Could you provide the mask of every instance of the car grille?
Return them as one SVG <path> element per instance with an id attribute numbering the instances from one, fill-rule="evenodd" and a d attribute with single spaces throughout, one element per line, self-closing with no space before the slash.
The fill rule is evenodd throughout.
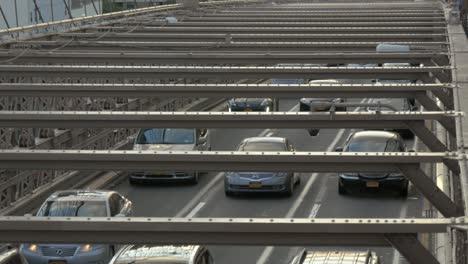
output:
<path id="1" fill-rule="evenodd" d="M 54 257 L 69 257 L 74 256 L 75 252 L 77 251 L 77 247 L 51 247 L 43 246 L 42 248 L 41 246 L 41 251 L 43 255 L 43 256 Z"/>

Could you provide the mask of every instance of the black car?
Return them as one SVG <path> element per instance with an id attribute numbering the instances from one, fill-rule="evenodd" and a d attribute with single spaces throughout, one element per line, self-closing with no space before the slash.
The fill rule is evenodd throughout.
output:
<path id="1" fill-rule="evenodd" d="M 228 101 L 228 108 L 229 112 L 242 111 L 261 111 L 268 112 L 273 111 L 274 104 L 272 99 L 268 98 L 233 98 Z"/>
<path id="2" fill-rule="evenodd" d="M 400 172 L 386 173 L 379 172 L 377 173 L 345 173 L 339 174 L 339 184 L 338 188 L 341 195 L 346 194 L 352 189 L 358 190 L 371 189 L 387 189 L 396 190 L 400 196 L 405 197 L 408 195 L 408 188 L 409 182 L 405 176 Z M 397 132 L 383 131 L 361 131 L 353 134 L 349 137 L 343 148 L 337 148 L 336 151 L 353 152 L 406 152 L 406 146 L 401 136 Z"/>

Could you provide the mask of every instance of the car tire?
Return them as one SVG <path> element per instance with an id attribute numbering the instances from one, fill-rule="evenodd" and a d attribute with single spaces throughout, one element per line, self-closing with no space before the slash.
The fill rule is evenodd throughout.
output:
<path id="1" fill-rule="evenodd" d="M 348 192 L 344 186 L 340 184 L 338 184 L 338 191 L 339 195 L 346 195 Z"/>
<path id="2" fill-rule="evenodd" d="M 230 191 L 226 189 L 225 190 L 225 196 L 231 197 L 234 196 L 234 192 Z"/>
<path id="3" fill-rule="evenodd" d="M 199 179 L 199 174 L 200 174 L 199 172 L 195 172 L 194 177 L 192 179 L 191 178 L 189 182 L 194 185 L 198 183 Z"/>
<path id="4" fill-rule="evenodd" d="M 301 103 L 299 103 L 300 107 L 299 106 L 299 111 L 305 111 L 309 112 L 310 111 L 310 107 L 307 105 L 305 105 Z"/>
<path id="5" fill-rule="evenodd" d="M 291 197 L 293 195 L 295 183 L 293 179 L 291 178 L 286 185 L 286 189 L 287 188 L 284 192 L 284 195 L 287 197 Z"/>
<path id="6" fill-rule="evenodd" d="M 132 185 L 137 185 L 138 183 L 138 181 L 129 177 L 128 180 L 129 180 L 129 184 Z"/>
<path id="7" fill-rule="evenodd" d="M 410 186 L 406 185 L 399 191 L 399 196 L 403 198 L 404 198 L 408 197 L 409 187 Z"/>

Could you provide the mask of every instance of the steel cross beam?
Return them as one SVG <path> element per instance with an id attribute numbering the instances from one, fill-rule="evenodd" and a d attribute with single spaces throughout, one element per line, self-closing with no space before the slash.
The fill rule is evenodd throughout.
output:
<path id="1" fill-rule="evenodd" d="M 30 41 L 17 43 L 21 46 L 24 44 L 40 46 L 43 49 L 47 49 L 59 47 L 66 45 L 63 49 L 68 50 L 73 50 L 79 48 L 91 48 L 97 50 L 120 50 L 125 47 L 131 50 L 136 50 L 152 48 L 152 50 L 181 49 L 201 49 L 212 48 L 217 51 L 263 51 L 267 50 L 276 51 L 284 51 L 295 50 L 296 52 L 307 51 L 311 52 L 337 50 L 342 51 L 374 51 L 378 45 L 382 43 L 381 41 L 367 42 L 249 42 L 245 41 L 235 42 L 231 40 L 217 41 L 202 41 L 198 42 L 192 41 L 164 41 L 160 42 L 152 41 L 139 42 L 135 41 L 112 41 L 102 40 L 96 41 L 78 40 L 64 41 Z M 448 43 L 444 42 L 410 42 L 392 41 L 387 44 L 411 46 L 415 50 L 423 50 L 439 52 L 445 51 Z"/>
<path id="2" fill-rule="evenodd" d="M 169 24 L 163 21 L 156 21 L 152 19 L 147 20 L 148 24 L 145 24 L 144 21 L 119 21 L 113 25 L 139 25 L 143 22 L 145 26 L 161 26 L 163 25 L 169 27 L 245 27 L 318 27 L 363 27 L 367 26 L 378 27 L 440 27 L 446 25 L 445 21 L 401 21 L 380 22 L 376 21 L 356 22 L 347 21 L 341 22 L 328 22 L 324 21 L 318 22 L 306 22 L 302 21 L 298 22 L 287 22 L 283 21 L 279 22 L 249 21 L 219 22 L 211 21 L 207 22 L 201 21 L 185 21 L 177 23 L 173 23 Z"/>
<path id="3" fill-rule="evenodd" d="M 348 246 L 352 245 L 371 246 L 389 246 L 388 241 L 382 235 L 391 234 L 444 233 L 453 225 L 465 226 L 464 218 L 446 219 L 352 219 L 334 219 L 320 218 L 314 219 L 296 218 L 292 219 L 280 218 L 152 218 L 145 217 L 123 218 L 115 217 L 111 218 L 55 217 L 50 218 L 42 217 L 22 217 L 9 216 L 0 218 L 0 242 L 37 243 L 87 243 L 146 244 L 200 244 L 223 245 L 307 245 Z M 340 237 L 346 239 L 336 239 Z"/>
<path id="4" fill-rule="evenodd" d="M 142 128 L 149 127 L 162 128 L 166 127 L 181 128 L 191 127 L 196 128 L 307 128 L 402 128 L 408 128 L 408 125 L 428 120 L 441 120 L 449 118 L 454 118 L 462 114 L 454 112 L 387 112 L 303 112 L 113 112 L 105 111 L 95 112 L 73 111 L 0 111 L 0 127 L 33 128 L 31 127 L 44 128 L 56 127 L 67 128 Z"/>
<path id="5" fill-rule="evenodd" d="M 133 41 L 158 41 L 165 40 L 176 41 L 181 40 L 202 41 L 211 40 L 224 41 L 228 37 L 236 41 L 297 41 L 331 41 L 344 40 L 348 42 L 356 41 L 404 41 L 443 41 L 447 38 L 445 34 L 357 34 L 271 34 L 230 34 L 208 33 L 201 34 L 165 33 L 120 33 L 116 32 L 102 33 L 83 33 L 74 32 L 70 33 L 63 33 L 56 36 L 62 38 L 90 39 L 111 40 L 116 41 L 129 39 Z"/>
<path id="6" fill-rule="evenodd" d="M 136 32 L 185 32 L 226 33 L 293 33 L 300 34 L 323 33 L 335 33 L 344 34 L 353 32 L 362 33 L 392 33 L 396 34 L 407 33 L 443 33 L 446 31 L 446 27 L 267 27 L 269 28 L 261 27 L 218 27 L 214 28 L 206 27 L 169 27 L 123 26 L 117 27 L 107 26 L 99 26 L 92 28 L 86 29 L 86 32 L 91 32 L 100 31 L 98 32 L 111 31 L 117 32 L 122 31 L 127 32 L 131 31 Z"/>
<path id="7" fill-rule="evenodd" d="M 283 78 L 301 78 L 324 79 L 330 78 L 337 79 L 343 78 L 356 79 L 374 78 L 393 79 L 424 79 L 431 78 L 428 74 L 452 69 L 449 67 L 304 67 L 291 67 L 269 66 L 265 67 L 253 66 L 240 66 L 236 67 L 230 66 L 99 66 L 77 65 L 70 66 L 52 65 L 0 65 L 0 75 L 4 76 L 33 77 L 51 77 L 55 76 L 66 77 L 116 77 L 152 79 L 167 78 L 205 78 L 228 79 L 246 79 Z"/>
<path id="8" fill-rule="evenodd" d="M 463 215 L 463 210 L 450 199 L 420 168 L 420 163 L 434 163 L 457 159 L 458 155 L 454 153 L 371 153 L 305 152 L 236 152 L 222 151 L 218 152 L 178 151 L 104 151 L 68 150 L 0 150 L 0 167 L 8 169 L 18 168 L 27 169 L 59 169 L 82 170 L 131 170 L 135 171 L 146 170 L 216 171 L 278 171 L 311 172 L 383 172 L 387 173 L 400 171 L 405 174 L 408 178 L 444 216 L 451 217 Z"/>
<path id="9" fill-rule="evenodd" d="M 424 98 L 421 103 L 428 111 L 443 111 L 425 94 L 429 91 L 454 88 L 451 84 L 385 84 L 381 85 L 373 84 L 173 84 L 123 84 L 119 83 L 109 84 L 86 83 L 0 83 L 0 96 L 45 97 L 106 97 L 110 96 L 129 97 L 205 97 L 218 98 L 241 97 L 253 98 L 265 96 L 277 98 L 301 98 L 305 97 L 316 98 L 324 97 L 365 98 Z M 429 104 L 429 100 L 434 104 Z M 431 109 L 425 105 L 433 107 Z"/>
<path id="10" fill-rule="evenodd" d="M 340 16 L 338 17 L 325 14 L 317 14 L 313 15 L 300 15 L 288 17 L 274 16 L 258 16 L 254 17 L 250 16 L 231 16 L 225 15 L 217 17 L 211 16 L 198 16 L 184 17 L 185 22 L 189 21 L 220 22 L 252 21 L 251 22 L 257 21 L 262 22 L 341 22 L 346 21 L 355 22 L 376 21 L 380 22 L 403 21 L 445 21 L 444 16 L 432 16 L 428 14 L 427 16 L 415 16 L 417 17 L 410 16 L 406 17 L 392 16 L 382 16 L 378 15 L 372 16 Z M 153 19 L 154 22 L 154 17 L 144 17 L 142 18 L 131 18 L 127 21 L 145 21 Z"/>
<path id="11" fill-rule="evenodd" d="M 365 53 L 359 52 L 345 53 L 317 52 L 304 54 L 296 51 L 294 52 L 224 52 L 182 51 L 178 52 L 174 51 L 163 52 L 149 51 L 143 51 L 133 52 L 125 50 L 112 52 L 106 51 L 87 50 L 86 53 L 75 51 L 32 51 L 26 52 L 12 50 L 8 52 L 0 52 L 0 56 L 1 60 L 9 60 L 15 58 L 14 62 L 30 62 L 41 63 L 45 62 L 64 63 L 76 63 L 82 61 L 87 64 L 91 62 L 134 63 L 185 64 L 263 64 L 286 63 L 325 63 L 329 64 L 352 63 L 383 63 L 394 62 L 430 64 L 431 60 L 441 61 L 440 65 L 449 64 L 447 54 L 443 53 L 422 52 L 400 53 Z"/>

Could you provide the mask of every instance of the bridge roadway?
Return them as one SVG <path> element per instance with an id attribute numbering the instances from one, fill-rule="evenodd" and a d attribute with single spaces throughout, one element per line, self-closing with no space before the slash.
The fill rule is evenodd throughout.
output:
<path id="1" fill-rule="evenodd" d="M 338 195 L 337 180 L 336 175 L 328 173 L 301 173 L 301 184 L 295 188 L 294 195 L 289 198 L 272 195 L 253 195 L 234 197 L 226 197 L 224 193 L 223 178 L 223 173 L 211 173 L 201 175 L 198 185 L 129 185 L 127 180 L 114 188 L 134 202 L 135 209 L 134 216 L 171 217 L 175 216 L 204 217 L 302 217 L 318 218 L 335 217 L 369 218 L 384 217 L 388 218 L 423 217 L 425 201 L 420 193 L 411 188 L 407 199 L 397 198 L 394 194 L 368 193 L 342 196 Z M 350 130 L 322 130 L 318 136 L 310 137 L 306 130 L 276 129 L 267 130 L 251 129 L 212 129 L 211 134 L 211 142 L 213 150 L 234 150 L 242 139 L 258 135 L 288 137 L 299 151 L 333 151 L 336 146 L 340 146 L 351 132 Z M 276 264 L 285 263 L 292 258 L 299 248 L 288 248 L 284 247 L 274 248 L 238 246 L 210 246 L 211 250 L 217 263 L 229 264 L 240 263 Z M 392 248 L 375 248 L 374 250 L 380 255 L 385 263 L 406 263 Z M 297 100 L 289 99 L 280 100 L 280 111 L 296 110 L 298 106 Z M 407 147 L 411 149 L 415 146 L 415 141 L 407 141 Z M 422 148 L 416 141 L 418 150 Z"/>

